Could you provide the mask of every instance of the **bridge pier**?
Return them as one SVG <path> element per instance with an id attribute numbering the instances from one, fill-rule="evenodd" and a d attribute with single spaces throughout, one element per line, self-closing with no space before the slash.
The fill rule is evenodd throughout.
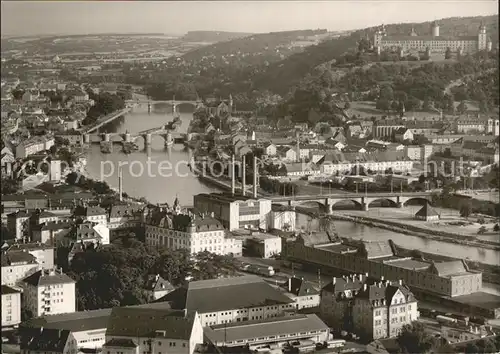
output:
<path id="1" fill-rule="evenodd" d="M 151 145 L 152 139 L 152 135 L 150 134 L 146 134 L 142 136 L 144 140 L 144 144 L 147 148 L 148 147 Z"/>
<path id="2" fill-rule="evenodd" d="M 367 203 L 362 203 L 362 210 L 365 211 L 369 211 L 369 204 Z"/>
<path id="3" fill-rule="evenodd" d="M 83 143 L 87 145 L 91 144 L 90 143 L 90 135 L 88 134 L 83 134 Z"/>
<path id="4" fill-rule="evenodd" d="M 111 138 L 111 135 L 107 133 L 105 133 L 103 134 L 104 140 L 104 142 L 110 142 Z"/>
<path id="5" fill-rule="evenodd" d="M 401 202 L 397 202 L 396 206 L 397 204 L 397 208 L 402 208 L 403 207 L 403 203 Z"/>
<path id="6" fill-rule="evenodd" d="M 129 143 L 132 141 L 131 134 L 129 133 L 125 133 L 127 134 L 123 134 L 122 137 L 124 140 L 124 142 Z"/>
<path id="7" fill-rule="evenodd" d="M 174 140 L 171 133 L 169 131 L 167 134 L 163 134 L 161 135 L 164 139 L 164 144 L 165 146 L 169 146 L 173 145 L 174 141 Z"/>

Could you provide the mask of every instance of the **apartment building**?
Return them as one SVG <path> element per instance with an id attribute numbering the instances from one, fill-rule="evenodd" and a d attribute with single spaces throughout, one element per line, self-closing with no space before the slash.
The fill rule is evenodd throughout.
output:
<path id="1" fill-rule="evenodd" d="M 163 304 L 150 304 L 141 306 L 123 307 L 117 307 L 113 308 L 107 324 L 106 341 L 102 348 L 104 353 L 114 354 L 131 353 L 143 353 L 158 354 L 163 353 L 186 354 L 193 354 L 197 344 L 203 344 L 203 329 L 197 313 L 187 314 L 183 311 L 177 311 L 166 308 Z"/>
<path id="2" fill-rule="evenodd" d="M 2 328 L 9 327 L 17 327 L 21 322 L 21 292 L 6 285 L 2 285 L 1 288 L 2 310 L 2 317 L 1 324 Z"/>
<path id="3" fill-rule="evenodd" d="M 134 228 L 141 226 L 143 221 L 143 212 L 144 206 L 137 204 L 120 204 L 118 205 L 113 205 L 111 208 L 109 217 L 108 228 L 111 230 L 120 230 Z"/>
<path id="4" fill-rule="evenodd" d="M 281 237 L 269 234 L 257 232 L 253 232 L 245 241 L 247 249 L 251 250 L 253 254 L 254 254 L 262 258 L 270 258 L 281 253 L 281 248 L 282 244 Z"/>
<path id="5" fill-rule="evenodd" d="M 56 220 L 58 221 L 42 223 L 33 228 L 32 233 L 32 240 L 35 242 L 39 242 L 45 244 L 51 245 L 55 245 L 57 240 L 63 239 L 66 235 L 70 233 L 74 226 L 73 222 L 69 222 Z"/>
<path id="6" fill-rule="evenodd" d="M 405 152 L 401 150 L 402 151 L 379 151 L 371 153 L 333 153 L 327 155 L 317 163 L 320 164 L 321 173 L 333 175 L 331 174 L 350 172 L 354 169 L 364 169 L 379 172 L 383 172 L 390 169 L 396 172 L 410 172 L 415 162 L 405 157 Z"/>
<path id="7" fill-rule="evenodd" d="M 54 137 L 50 136 L 34 136 L 22 142 L 16 146 L 16 158 L 25 158 L 29 156 L 43 151 L 48 150 L 54 145 Z"/>
<path id="8" fill-rule="evenodd" d="M 66 313 L 75 312 L 76 303 L 75 294 L 75 281 L 58 269 L 40 270 L 23 279 L 22 283 L 23 289 L 23 298 L 26 308 L 30 310 L 34 316 L 39 316 Z"/>
<path id="9" fill-rule="evenodd" d="M 7 215 L 7 228 L 11 235 L 15 235 L 15 239 L 19 240 L 28 238 L 30 233 L 30 218 L 32 214 L 24 210 L 19 210 L 21 211 L 14 212 Z"/>
<path id="10" fill-rule="evenodd" d="M 416 299 L 407 286 L 403 285 L 402 281 L 392 282 L 382 280 L 378 281 L 368 278 L 368 274 L 362 275 L 357 274 L 340 278 L 333 278 L 332 282 L 327 285 L 321 290 L 320 313 L 327 323 L 335 328 L 340 328 L 352 331 L 358 335 L 368 339 L 376 339 L 394 337 L 398 335 L 404 325 L 409 324 L 419 317 Z"/>
<path id="11" fill-rule="evenodd" d="M 77 213 L 74 213 L 78 216 L 81 216 L 84 220 L 89 222 L 107 225 L 108 215 L 108 213 L 102 208 L 98 206 L 90 206 L 92 207 L 88 207 L 84 208 Z"/>
<path id="12" fill-rule="evenodd" d="M 199 194 L 194 196 L 194 210 L 204 213 L 212 213 L 216 219 L 220 220 L 223 226 L 230 231 L 241 228 L 250 227 L 264 229 L 268 228 L 269 213 L 271 212 L 271 207 L 272 201 L 268 199 L 256 198 L 240 195 L 234 195 L 223 193 L 212 193 L 210 194 Z"/>
<path id="13" fill-rule="evenodd" d="M 168 302 L 173 309 L 185 310 L 189 313 L 197 312 L 203 327 L 236 322 L 262 320 L 282 316 L 285 312 L 296 308 L 294 301 L 257 276 L 249 275 L 238 277 L 221 279 L 194 281 L 189 283 L 187 289 L 179 288 L 163 297 L 157 302 Z"/>
<path id="14" fill-rule="evenodd" d="M 36 262 L 44 269 L 53 269 L 54 265 L 55 256 L 54 247 L 37 242 L 33 242 L 29 243 L 17 243 L 10 246 L 7 250 L 7 252 L 27 252 L 35 257 Z"/>
<path id="15" fill-rule="evenodd" d="M 29 253 L 21 251 L 13 252 L 3 251 L 1 259 L 1 271 L 2 285 L 6 285 L 12 287 L 17 287 L 18 283 L 27 276 L 39 270 L 41 267 L 36 261 L 35 257 Z"/>
<path id="16" fill-rule="evenodd" d="M 294 301 L 296 310 L 300 310 L 306 308 L 317 308 L 320 304 L 320 293 L 310 282 L 306 281 L 302 278 L 293 276 L 280 286 L 285 291 L 284 294 Z"/>

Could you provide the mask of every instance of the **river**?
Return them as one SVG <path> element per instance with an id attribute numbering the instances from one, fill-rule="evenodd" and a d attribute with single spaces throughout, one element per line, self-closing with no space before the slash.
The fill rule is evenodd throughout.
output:
<path id="1" fill-rule="evenodd" d="M 129 163 L 123 169 L 123 190 L 129 195 L 135 197 L 143 197 L 154 203 L 172 203 L 177 196 L 182 205 L 193 205 L 193 196 L 200 193 L 216 192 L 217 189 L 202 183 L 189 170 L 187 163 L 190 159 L 190 152 L 181 145 L 175 145 L 171 148 L 165 149 L 163 137 L 155 136 L 153 140 L 149 151 L 144 151 L 144 144 L 141 137 L 137 142 L 140 147 L 139 151 L 127 155 L 122 152 L 120 144 L 115 144 L 111 154 L 102 154 L 98 144 L 91 145 L 87 166 L 87 172 L 94 178 L 100 180 L 102 174 L 105 180 L 114 188 L 118 188 L 118 162 Z M 360 224 L 343 221 L 336 221 L 335 225 L 340 236 L 371 240 L 386 240 L 391 239 L 398 244 L 406 248 L 419 249 L 426 252 L 441 254 L 456 257 L 467 258 L 489 264 L 500 264 L 500 252 L 491 250 L 435 241 L 413 236 L 406 235 Z M 152 112 L 148 114 L 147 105 L 139 105 L 127 114 L 104 127 L 104 131 L 108 132 L 133 133 L 160 126 L 173 119 L 170 106 L 164 105 L 156 105 Z M 186 132 L 193 113 L 188 111 L 190 107 L 182 105 L 180 115 L 182 122 L 179 132 Z M 298 213 L 298 224 L 307 229 L 309 225 L 311 230 L 317 230 L 318 222 L 314 219 L 309 223 L 309 217 Z M 170 171 L 160 173 L 158 166 L 160 162 L 171 167 Z M 152 164 L 151 173 L 147 173 L 147 164 L 149 158 Z M 145 172 L 139 175 L 141 165 Z"/>
<path id="2" fill-rule="evenodd" d="M 354 223 L 347 221 L 334 221 L 337 232 L 341 237 L 351 237 L 355 239 L 373 240 L 374 241 L 391 239 L 397 244 L 405 248 L 421 250 L 425 252 L 460 258 L 466 258 L 488 264 L 496 265 L 500 264 L 500 251 L 443 242 L 431 240 L 415 236 L 407 235 L 375 227 Z M 319 229 L 318 220 L 304 214 L 297 214 L 297 227 L 301 227 L 306 230 L 314 231 Z"/>
<path id="3" fill-rule="evenodd" d="M 143 138 L 138 138 L 137 143 L 141 149 L 128 155 L 122 153 L 120 144 L 114 144 L 112 154 L 102 154 L 98 144 L 93 144 L 90 150 L 86 170 L 93 178 L 101 180 L 101 176 L 111 187 L 118 188 L 118 163 L 129 163 L 122 168 L 124 192 L 133 197 L 143 197 L 154 203 L 172 203 L 177 196 L 182 205 L 193 205 L 193 195 L 214 192 L 217 190 L 202 183 L 190 171 L 187 164 L 190 159 L 190 151 L 185 149 L 183 145 L 175 145 L 169 148 L 164 148 L 164 139 L 159 136 L 153 136 L 151 147 L 145 152 Z M 100 132 L 136 133 L 144 130 L 161 126 L 172 120 L 171 107 L 165 104 L 156 104 L 149 114 L 146 105 L 135 106 L 131 112 L 105 126 Z M 192 118 L 192 112 L 188 112 L 190 107 L 182 105 L 180 116 L 182 123 L 178 131 L 185 133 Z M 150 172 L 148 172 L 148 158 L 150 167 Z"/>

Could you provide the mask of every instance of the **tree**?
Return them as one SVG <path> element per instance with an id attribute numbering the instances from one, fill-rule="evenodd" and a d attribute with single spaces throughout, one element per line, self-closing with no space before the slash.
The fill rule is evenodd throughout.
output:
<path id="1" fill-rule="evenodd" d="M 420 109 L 420 104 L 421 104 L 419 99 L 413 96 L 409 96 L 407 100 L 405 102 L 405 106 L 407 111 L 415 111 Z"/>
<path id="2" fill-rule="evenodd" d="M 480 350 L 478 346 L 474 343 L 467 343 L 466 347 L 465 348 L 465 353 L 475 354 L 480 353 Z"/>
<path id="3" fill-rule="evenodd" d="M 497 349 L 495 343 L 490 339 L 482 339 L 477 342 L 477 344 L 480 353 L 493 353 L 497 352 Z"/>
<path id="4" fill-rule="evenodd" d="M 485 100 L 481 100 L 480 102 L 479 100 L 479 109 L 481 113 L 487 113 L 489 110 L 487 102 Z"/>
<path id="5" fill-rule="evenodd" d="M 391 102 L 391 110 L 395 111 L 393 112 L 398 112 L 399 110 L 399 106 L 398 102 L 394 100 L 394 101 Z"/>
<path id="6" fill-rule="evenodd" d="M 432 109 L 432 105 L 430 100 L 429 97 L 426 96 L 424 99 L 422 107 L 422 110 L 426 111 L 430 111 Z"/>
<path id="7" fill-rule="evenodd" d="M 478 231 L 478 234 L 482 234 L 486 233 L 487 230 L 485 226 L 484 225 L 480 227 Z"/>
<path id="8" fill-rule="evenodd" d="M 394 93 L 392 87 L 389 85 L 385 85 L 381 87 L 379 97 L 380 99 L 393 100 L 394 98 Z"/>
<path id="9" fill-rule="evenodd" d="M 460 216 L 463 217 L 467 218 L 471 215 L 472 211 L 472 206 L 470 202 L 469 202 L 462 204 L 462 206 L 460 208 Z"/>
<path id="10" fill-rule="evenodd" d="M 466 101 L 461 101 L 457 107 L 457 110 L 459 114 L 464 114 L 467 110 L 467 106 L 465 102 Z"/>
<path id="11" fill-rule="evenodd" d="M 390 109 L 391 102 L 387 99 L 379 99 L 376 103 L 376 108 L 383 111 L 389 111 Z"/>
<path id="12" fill-rule="evenodd" d="M 408 353 L 428 353 L 439 346 L 438 340 L 433 336 L 427 333 L 423 324 L 416 322 L 412 324 L 403 326 L 402 330 L 398 336 L 397 341 L 403 352 Z"/>
<path id="13" fill-rule="evenodd" d="M 445 52 L 445 59 L 451 59 L 452 55 L 451 49 L 448 46 Z"/>

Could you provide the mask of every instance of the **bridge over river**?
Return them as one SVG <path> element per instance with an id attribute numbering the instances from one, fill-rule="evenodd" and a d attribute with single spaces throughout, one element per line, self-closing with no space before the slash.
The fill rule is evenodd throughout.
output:
<path id="1" fill-rule="evenodd" d="M 257 195 L 258 198 L 272 199 L 273 203 L 291 206 L 307 206 L 312 204 L 319 207 L 325 212 L 329 213 L 333 211 L 335 204 L 342 202 L 352 202 L 360 209 L 368 211 L 371 204 L 377 201 L 389 201 L 389 206 L 400 208 L 406 205 L 409 201 L 418 200 L 430 204 L 433 192 L 429 191 L 419 192 L 383 192 L 351 193 L 351 192 L 316 195 L 305 195 L 283 196 L 270 195 L 260 190 Z M 216 178 L 197 170 L 198 177 L 203 180 L 231 192 L 232 186 L 230 179 Z M 252 186 L 245 184 L 245 195 L 251 194 Z M 235 187 L 235 194 L 243 194 L 243 190 L 242 186 Z"/>

